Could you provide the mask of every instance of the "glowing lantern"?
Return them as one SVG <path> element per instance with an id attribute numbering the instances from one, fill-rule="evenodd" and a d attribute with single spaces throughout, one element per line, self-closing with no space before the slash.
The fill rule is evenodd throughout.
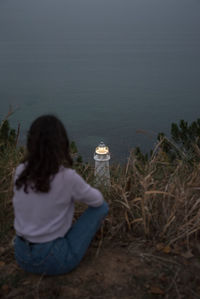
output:
<path id="1" fill-rule="evenodd" d="M 109 149 L 103 142 L 99 142 L 101 143 L 96 147 L 94 155 L 95 165 L 95 171 L 96 185 L 102 185 L 109 186 L 110 184 L 110 175 L 109 164 L 110 156 Z"/>

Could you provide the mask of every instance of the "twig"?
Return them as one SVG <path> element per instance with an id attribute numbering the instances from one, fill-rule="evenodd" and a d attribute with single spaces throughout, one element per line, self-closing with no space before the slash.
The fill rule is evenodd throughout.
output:
<path id="1" fill-rule="evenodd" d="M 101 236 L 98 246 L 95 256 L 96 257 L 100 256 L 99 255 L 100 249 L 102 245 L 103 241 L 103 227 L 102 225 L 100 232 L 101 232 Z"/>
<path id="2" fill-rule="evenodd" d="M 187 287 L 186 288 L 187 290 L 193 294 L 196 298 L 200 298 L 199 294 L 198 294 L 191 289 Z"/>
<path id="3" fill-rule="evenodd" d="M 170 261 L 171 264 L 180 265 L 180 264 L 176 262 L 169 259 L 168 259 L 161 257 L 150 254 L 145 253 L 141 253 L 140 256 L 143 257 L 147 257 L 156 259 L 162 261 L 166 263 L 169 263 Z"/>
<path id="4" fill-rule="evenodd" d="M 44 273 L 43 273 L 40 278 L 36 286 L 36 295 L 37 297 L 35 298 L 40 299 L 39 292 L 39 290 L 40 284 L 44 276 Z"/>
<path id="5" fill-rule="evenodd" d="M 175 280 L 176 279 L 173 279 L 173 283 L 174 283 L 177 294 L 178 297 L 176 298 L 181 299 L 182 298 L 178 289 L 177 284 Z"/>
<path id="6" fill-rule="evenodd" d="M 18 125 L 17 132 L 16 136 L 15 145 L 17 145 L 19 137 L 20 131 L 20 122 Z"/>
<path id="7" fill-rule="evenodd" d="M 173 278 L 172 277 L 172 281 L 168 288 L 167 287 L 166 293 L 168 293 L 171 289 L 174 283 L 176 283 L 176 279 L 178 274 L 180 270 L 181 269 L 177 270 Z M 180 295 L 180 294 L 179 293 L 179 295 Z"/>
<path id="8" fill-rule="evenodd" d="M 15 113 L 15 111 L 20 107 L 17 106 L 14 110 L 12 106 L 13 105 L 9 105 L 9 110 L 7 114 L 4 119 L 5 120 L 7 120 L 11 115 Z"/>

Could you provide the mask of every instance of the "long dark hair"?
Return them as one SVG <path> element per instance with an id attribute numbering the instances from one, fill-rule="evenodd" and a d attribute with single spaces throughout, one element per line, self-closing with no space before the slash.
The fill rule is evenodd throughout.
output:
<path id="1" fill-rule="evenodd" d="M 73 161 L 70 155 L 70 148 L 68 136 L 63 124 L 58 118 L 53 115 L 44 115 L 37 118 L 32 124 L 28 133 L 27 140 L 27 154 L 23 162 L 25 163 L 25 168 L 20 175 L 16 181 L 16 186 L 18 190 L 24 185 L 24 191 L 28 194 L 27 187 L 31 186 L 34 191 L 39 192 L 48 192 L 50 189 L 50 181 L 51 177 L 59 171 L 59 167 L 62 165 L 66 167 L 72 167 Z"/>

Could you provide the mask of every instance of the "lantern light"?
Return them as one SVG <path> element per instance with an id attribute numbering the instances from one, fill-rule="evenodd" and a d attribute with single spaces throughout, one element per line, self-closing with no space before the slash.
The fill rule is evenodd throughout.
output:
<path id="1" fill-rule="evenodd" d="M 99 142 L 101 143 L 96 147 L 94 155 L 95 165 L 95 178 L 97 187 L 99 185 L 109 186 L 110 184 L 110 175 L 109 166 L 110 154 L 109 149 L 103 142 Z"/>

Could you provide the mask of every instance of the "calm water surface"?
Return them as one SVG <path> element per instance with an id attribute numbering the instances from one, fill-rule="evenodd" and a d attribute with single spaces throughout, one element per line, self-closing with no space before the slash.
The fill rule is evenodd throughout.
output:
<path id="1" fill-rule="evenodd" d="M 80 152 L 86 160 L 91 158 L 96 145 L 102 140 L 110 146 L 113 159 L 126 160 L 130 149 L 138 145 L 147 150 L 154 144 L 156 134 L 161 131 L 169 132 L 171 122 L 176 122 L 183 118 L 191 122 L 200 116 L 200 0 L 194 0 L 81 0 L 0 0 L 0 120 L 5 116 L 10 105 L 17 109 L 11 120 L 13 126 L 21 123 L 21 138 L 23 139 L 30 124 L 34 118 L 44 113 L 54 113 L 62 119 L 68 130 L 70 138 L 76 141 Z M 141 130 L 149 131 L 147 135 L 137 132 Z"/>

